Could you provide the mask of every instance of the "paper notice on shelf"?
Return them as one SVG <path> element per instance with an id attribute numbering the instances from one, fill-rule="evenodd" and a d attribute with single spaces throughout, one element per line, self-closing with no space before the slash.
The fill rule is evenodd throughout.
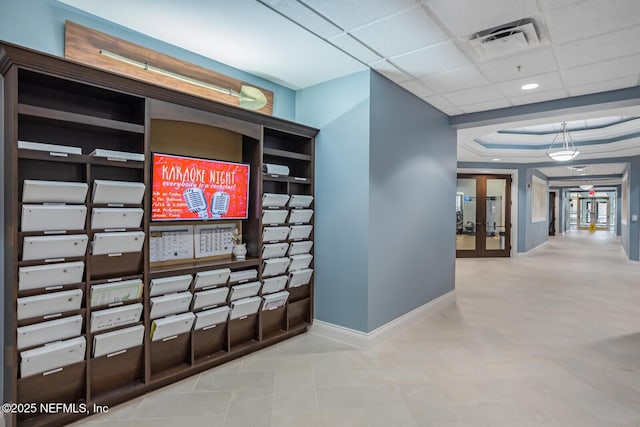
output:
<path id="1" fill-rule="evenodd" d="M 154 226 L 150 227 L 149 246 L 150 250 L 149 254 L 150 262 L 154 262 L 194 258 L 194 226 L 185 225 L 183 226 Z"/>
<path id="2" fill-rule="evenodd" d="M 234 231 L 237 230 L 236 225 L 232 223 L 227 223 L 223 224 L 211 224 L 195 226 L 194 242 L 195 244 L 195 258 L 225 255 L 231 255 L 234 244 Z"/>

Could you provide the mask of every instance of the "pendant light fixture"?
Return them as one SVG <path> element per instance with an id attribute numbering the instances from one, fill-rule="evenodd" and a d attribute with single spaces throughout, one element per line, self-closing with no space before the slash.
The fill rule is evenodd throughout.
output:
<path id="1" fill-rule="evenodd" d="M 547 150 L 547 156 L 553 160 L 562 162 L 563 161 L 567 161 L 575 159 L 579 153 L 573 142 L 572 138 L 567 128 L 566 122 L 562 122 L 560 131 L 555 136 L 551 144 Z"/>

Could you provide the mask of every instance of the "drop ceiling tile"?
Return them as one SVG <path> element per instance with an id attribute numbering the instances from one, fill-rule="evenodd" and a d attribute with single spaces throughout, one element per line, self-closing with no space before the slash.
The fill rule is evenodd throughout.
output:
<path id="1" fill-rule="evenodd" d="M 261 0 L 292 20 L 297 23 L 323 38 L 328 38 L 340 34 L 342 30 L 323 17 L 318 14 L 303 4 L 295 0 Z"/>
<path id="2" fill-rule="evenodd" d="M 546 47 L 523 54 L 476 64 L 479 70 L 492 82 L 502 82 L 546 73 L 559 70 L 552 51 L 550 47 Z"/>
<path id="3" fill-rule="evenodd" d="M 436 44 L 448 40 L 448 38 L 426 13 L 421 6 L 416 7 L 388 17 L 352 31 L 351 34 L 386 57 L 393 56 Z"/>
<path id="4" fill-rule="evenodd" d="M 550 10 L 555 10 L 577 5 L 579 3 L 587 1 L 588 0 L 545 0 L 546 8 Z"/>
<path id="5" fill-rule="evenodd" d="M 636 25 L 640 25 L 640 2 L 636 0 L 617 0 L 613 1 L 599 0 L 590 0 L 573 5 L 566 9 L 551 11 L 548 16 L 548 27 L 553 41 L 560 44 L 614 31 L 619 29 Z"/>
<path id="6" fill-rule="evenodd" d="M 468 105 L 497 100 L 505 100 L 504 96 L 494 85 L 489 85 L 482 87 L 474 88 L 453 92 L 445 93 L 441 95 L 455 106 Z"/>
<path id="7" fill-rule="evenodd" d="M 399 85 L 419 97 L 423 98 L 429 96 L 435 95 L 435 92 L 422 82 L 418 80 L 413 80 L 404 82 Z"/>
<path id="8" fill-rule="evenodd" d="M 561 66 L 565 68 L 597 62 L 614 58 L 632 55 L 640 52 L 640 43 L 636 43 L 640 38 L 640 26 L 633 27 L 591 38 L 578 40 L 556 46 L 557 57 Z"/>
<path id="9" fill-rule="evenodd" d="M 301 2 L 307 5 L 321 14 L 345 30 L 349 30 L 369 23 L 386 16 L 417 5 L 417 0 L 369 0 L 365 1 L 359 0 L 301 0 Z"/>
<path id="10" fill-rule="evenodd" d="M 439 110 L 448 115 L 451 116 L 457 115 L 464 114 L 463 111 L 456 107 L 453 107 L 449 108 L 445 108 L 439 109 Z"/>
<path id="11" fill-rule="evenodd" d="M 597 63 L 574 67 L 563 70 L 563 76 L 568 85 L 575 87 L 585 85 L 589 83 L 599 82 L 628 76 L 630 72 L 632 72 L 640 70 L 640 54 L 624 57 Z"/>
<path id="12" fill-rule="evenodd" d="M 381 60 L 370 64 L 370 67 L 379 73 L 391 80 L 397 83 L 402 83 L 414 79 L 414 77 L 407 74 L 385 60 Z"/>
<path id="13" fill-rule="evenodd" d="M 481 111 L 487 111 L 501 108 L 510 107 L 511 103 L 505 99 L 500 100 L 490 101 L 475 104 L 465 105 L 460 106 L 459 109 L 465 113 L 471 113 Z"/>
<path id="14" fill-rule="evenodd" d="M 554 90 L 524 95 L 517 96 L 513 96 L 509 97 L 509 99 L 513 105 L 520 105 L 540 102 L 557 99 L 563 98 L 567 97 L 567 92 L 563 89 Z"/>
<path id="15" fill-rule="evenodd" d="M 427 7 L 436 14 L 450 31 L 460 38 L 465 38 L 477 32 L 523 18 L 531 17 L 540 13 L 535 1 L 525 0 L 488 0 L 480 1 L 458 0 L 426 0 Z"/>
<path id="16" fill-rule="evenodd" d="M 329 42 L 342 49 L 363 62 L 369 64 L 381 60 L 382 58 L 370 49 L 348 34 L 344 32 L 343 34 L 329 39 Z"/>
<path id="17" fill-rule="evenodd" d="M 439 93 L 456 91 L 473 87 L 484 86 L 489 83 L 479 71 L 473 66 L 469 66 L 459 68 L 449 71 L 428 76 L 422 78 L 422 80 Z"/>
<path id="18" fill-rule="evenodd" d="M 427 75 L 434 74 L 456 68 L 470 65 L 469 61 L 466 57 L 456 46 L 453 42 L 449 41 L 430 47 L 390 58 L 391 62 L 408 73 L 419 78 Z"/>
<path id="19" fill-rule="evenodd" d="M 510 98 L 515 97 L 544 92 L 548 92 L 554 90 L 563 89 L 564 85 L 558 72 L 552 72 L 550 73 L 542 74 L 499 83 L 497 85 L 504 94 Z M 527 83 L 539 83 L 539 88 L 528 91 L 522 91 L 521 86 Z"/>
<path id="20" fill-rule="evenodd" d="M 608 79 L 604 81 L 586 84 L 587 85 L 573 86 L 568 87 L 570 96 L 576 96 L 588 94 L 604 92 L 613 90 L 626 88 L 636 86 L 638 83 L 638 74 L 633 74 L 633 75 L 611 80 Z"/>
<path id="21" fill-rule="evenodd" d="M 444 98 L 442 96 L 438 95 L 433 95 L 435 96 L 422 97 L 424 98 L 421 98 L 434 107 L 442 111 L 445 109 L 452 109 L 457 108 Z"/>

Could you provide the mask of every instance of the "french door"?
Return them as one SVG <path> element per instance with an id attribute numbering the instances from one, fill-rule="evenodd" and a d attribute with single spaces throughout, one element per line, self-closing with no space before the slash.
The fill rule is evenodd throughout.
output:
<path id="1" fill-rule="evenodd" d="M 507 175 L 489 175 L 459 174 L 457 181 L 456 206 L 456 257 L 509 257 L 511 246 L 511 177 Z"/>

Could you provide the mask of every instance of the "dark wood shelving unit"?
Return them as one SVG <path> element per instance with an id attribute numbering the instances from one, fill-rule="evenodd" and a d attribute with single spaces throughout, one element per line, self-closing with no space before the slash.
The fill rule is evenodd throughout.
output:
<path id="1" fill-rule="evenodd" d="M 220 269 L 257 270 L 255 281 L 263 282 L 262 235 L 264 229 L 261 200 L 264 193 L 314 196 L 314 141 L 317 129 L 144 83 L 6 43 L 0 42 L 0 72 L 4 79 L 2 118 L 4 122 L 3 146 L 4 224 L 4 334 L 5 340 L 4 395 L 7 402 L 53 402 L 111 406 L 305 332 L 313 320 L 313 277 L 303 286 L 289 289 L 289 302 L 273 310 L 262 310 L 266 294 L 260 290 L 256 297 L 263 298 L 257 311 L 242 317 L 152 342 L 150 280 Z M 248 248 L 247 259 L 195 259 L 177 263 L 150 264 L 149 233 L 151 222 L 151 153 L 155 151 L 250 164 L 248 218 L 237 222 Z M 81 337 L 87 346 L 83 360 L 33 375 L 21 376 L 21 349 L 17 350 L 17 327 L 73 316 L 82 316 Z M 58 233 L 22 230 L 22 204 L 46 204 L 22 202 L 24 180 L 87 183 L 88 193 L 82 205 L 87 211 L 83 228 Z M 22 260 L 25 237 L 86 235 L 89 243 L 83 256 Z M 80 281 L 33 289 L 20 289 L 19 269 L 60 263 L 83 262 L 84 270 Z M 84 291 L 79 309 L 18 320 L 17 299 L 79 289 Z M 144 183 L 146 187 L 142 202 L 133 204 L 93 203 L 95 179 Z M 145 239 L 141 252 L 92 255 L 91 243 L 97 233 L 144 231 Z M 94 208 L 143 208 L 143 217 L 139 227 L 99 230 L 90 228 Z M 91 306 L 92 286 L 118 282 L 137 279 L 143 282 L 142 296 L 125 301 Z M 142 343 L 94 357 L 94 337 L 101 335 L 144 326 Z M 142 314 L 137 321 L 92 331 L 94 312 L 142 304 Z M 62 426 L 88 414 L 35 414 L 10 417 L 10 426 Z M 83 154 L 67 154 L 18 148 L 18 140 L 81 148 Z M 144 154 L 145 161 L 121 161 L 90 155 L 98 149 Z M 288 176 L 262 173 L 264 163 L 284 164 L 291 170 Z M 243 282 L 225 283 L 229 289 Z M 194 309 L 189 310 L 196 314 L 210 307 Z M 232 304 L 229 296 L 223 306 Z M 190 285 L 188 292 L 198 292 Z"/>

